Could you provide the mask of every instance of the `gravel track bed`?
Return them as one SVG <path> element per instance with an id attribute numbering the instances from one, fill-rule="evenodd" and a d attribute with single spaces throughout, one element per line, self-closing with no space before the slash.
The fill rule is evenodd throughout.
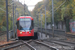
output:
<path id="1" fill-rule="evenodd" d="M 35 42 L 30 42 L 29 44 L 36 48 L 36 50 L 51 50 L 51 49 L 41 44 L 39 44 Z"/>
<path id="2" fill-rule="evenodd" d="M 20 45 L 20 46 L 13 48 L 7 50 L 31 50 L 28 46 L 24 45 Z"/>

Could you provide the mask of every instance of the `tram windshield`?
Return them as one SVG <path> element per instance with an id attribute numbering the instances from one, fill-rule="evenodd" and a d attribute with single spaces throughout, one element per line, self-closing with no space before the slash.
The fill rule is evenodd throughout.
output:
<path id="1" fill-rule="evenodd" d="M 20 28 L 21 26 L 20 30 L 28 30 L 31 26 L 31 19 L 27 18 L 29 19 L 25 18 L 21 18 L 23 19 L 20 19 Z"/>

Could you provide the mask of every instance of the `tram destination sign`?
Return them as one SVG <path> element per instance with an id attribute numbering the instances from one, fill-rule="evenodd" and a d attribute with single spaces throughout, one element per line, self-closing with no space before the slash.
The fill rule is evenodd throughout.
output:
<path id="1" fill-rule="evenodd" d="M 30 21 L 30 19 L 25 18 L 21 18 L 23 19 L 20 19 L 20 21 Z"/>

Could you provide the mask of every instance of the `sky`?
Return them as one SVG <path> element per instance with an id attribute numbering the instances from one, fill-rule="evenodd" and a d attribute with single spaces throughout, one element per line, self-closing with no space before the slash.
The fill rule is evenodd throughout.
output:
<path id="1" fill-rule="evenodd" d="M 26 2 L 25 3 L 28 7 L 29 11 L 32 11 L 37 3 L 41 1 L 43 0 L 41 0 L 19 0 L 23 5 L 24 3 L 24 1 Z"/>

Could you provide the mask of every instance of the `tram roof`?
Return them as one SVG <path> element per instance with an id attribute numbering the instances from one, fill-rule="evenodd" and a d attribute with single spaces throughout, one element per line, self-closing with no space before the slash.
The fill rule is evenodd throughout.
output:
<path id="1" fill-rule="evenodd" d="M 16 19 L 18 20 L 22 18 L 30 18 L 32 20 L 34 19 L 30 16 L 21 16 Z"/>

